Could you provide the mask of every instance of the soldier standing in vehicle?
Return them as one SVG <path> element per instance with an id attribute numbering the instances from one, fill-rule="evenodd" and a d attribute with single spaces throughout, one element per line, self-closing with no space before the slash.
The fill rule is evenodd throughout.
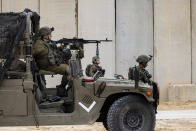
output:
<path id="1" fill-rule="evenodd" d="M 54 72 L 54 73 L 63 75 L 60 87 L 63 88 L 65 87 L 68 82 L 68 76 L 70 75 L 69 71 L 69 67 L 67 64 L 63 64 L 59 62 L 59 58 L 57 54 L 56 49 L 57 48 L 56 44 L 52 43 L 51 39 L 52 37 L 51 32 L 52 34 L 53 29 L 48 27 L 41 27 L 39 31 L 39 37 L 37 41 L 33 44 L 33 55 L 35 59 L 37 66 L 41 69 L 48 71 Z"/>
<path id="2" fill-rule="evenodd" d="M 157 83 L 151 80 L 152 76 L 145 68 L 148 66 L 148 62 L 151 60 L 151 56 L 149 57 L 145 55 L 140 55 L 136 60 L 137 63 L 138 61 L 139 65 L 135 67 L 130 67 L 129 69 L 128 78 L 132 80 L 135 80 L 135 69 L 136 71 L 136 68 L 139 73 L 139 80 L 140 80 L 145 83 L 149 83 L 148 84 L 153 86 L 153 97 L 155 100 L 154 104 L 155 110 L 156 113 L 157 111 L 157 102 L 159 98 L 158 87 L 157 88 Z"/>
<path id="3" fill-rule="evenodd" d="M 92 59 L 92 64 L 89 64 L 86 69 L 86 75 L 90 77 L 93 77 L 97 71 L 101 71 L 102 72 L 101 77 L 104 77 L 105 73 L 105 70 L 101 68 L 103 67 L 99 66 L 100 62 L 100 58 L 98 56 L 94 56 Z"/>

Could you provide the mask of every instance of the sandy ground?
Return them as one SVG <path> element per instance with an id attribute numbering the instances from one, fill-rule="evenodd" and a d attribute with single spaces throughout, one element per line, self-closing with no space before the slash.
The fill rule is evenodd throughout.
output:
<path id="1" fill-rule="evenodd" d="M 179 120 L 158 120 L 156 126 L 156 131 L 196 131 L 196 119 L 183 119 Z"/>
<path id="2" fill-rule="evenodd" d="M 96 123 L 92 125 L 85 125 L 67 126 L 56 126 L 38 127 L 40 128 L 32 127 L 2 127 L 1 126 L 0 131 L 105 131 L 107 130 L 103 127 L 102 123 Z M 196 119 L 190 119 L 186 120 L 158 120 L 156 126 L 156 131 L 196 131 Z"/>
<path id="3" fill-rule="evenodd" d="M 162 111 L 167 110 L 196 110 L 196 101 L 189 101 L 187 102 L 161 102 L 158 108 L 158 110 L 164 110 Z"/>
<path id="4" fill-rule="evenodd" d="M 156 131 L 196 131 L 196 119 L 180 119 L 176 120 L 157 120 L 156 129 Z M 158 111 L 162 111 L 175 110 L 196 110 L 196 101 L 190 101 L 186 102 L 164 102 L 160 103 L 160 106 L 158 107 Z"/>
<path id="5" fill-rule="evenodd" d="M 58 126 L 45 126 L 37 128 L 33 126 L 34 127 L 0 127 L 0 131 L 106 131 L 106 130 L 102 124 L 103 123 L 96 123 L 92 125 L 82 125 Z M 156 129 L 156 131 L 196 131 L 196 119 L 176 119 L 171 120 L 157 120 Z M 158 109 L 158 111 L 175 110 L 196 110 L 196 101 L 192 101 L 194 102 L 177 102 L 175 103 L 171 102 L 167 102 L 161 103 Z"/>
<path id="6" fill-rule="evenodd" d="M 157 120 L 156 127 L 156 131 L 196 131 L 196 119 L 176 119 L 172 120 Z M 196 110 L 196 101 L 190 101 L 186 102 L 164 102 L 160 103 L 159 108 L 158 106 L 158 111 L 162 111 L 177 110 Z"/>

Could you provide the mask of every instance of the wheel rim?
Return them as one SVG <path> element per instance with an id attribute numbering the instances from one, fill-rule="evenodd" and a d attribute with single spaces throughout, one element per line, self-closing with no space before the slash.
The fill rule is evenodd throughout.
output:
<path id="1" fill-rule="evenodd" d="M 128 111 L 125 116 L 123 121 L 126 126 L 127 124 L 127 127 L 131 130 L 136 130 L 141 128 L 143 122 L 143 118 L 141 114 L 137 111 Z"/>

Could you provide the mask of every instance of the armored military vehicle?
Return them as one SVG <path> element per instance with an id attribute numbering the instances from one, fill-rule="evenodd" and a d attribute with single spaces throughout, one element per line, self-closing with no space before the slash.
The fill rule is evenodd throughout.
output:
<path id="1" fill-rule="evenodd" d="M 83 48 L 83 43 L 79 43 L 79 47 L 73 42 L 69 45 L 72 54 L 70 62 L 69 62 L 71 70 L 71 80 L 66 88 L 66 95 L 63 97 L 56 96 L 56 87 L 52 88 L 47 88 L 43 77 L 45 75 L 55 75 L 54 73 L 43 70 L 36 69 L 35 63 L 32 54 L 32 45 L 39 27 L 39 15 L 27 9 L 20 13 L 1 13 L 0 16 L 0 126 L 8 126 L 57 125 L 84 124 L 92 124 L 97 121 L 102 121 L 107 129 L 110 131 L 150 131 L 154 130 L 155 124 L 155 110 L 152 104 L 156 101 L 153 98 L 153 87 L 140 81 L 136 81 L 121 79 L 112 79 L 100 78 L 97 74 L 94 78 L 89 78 L 82 75 L 80 59 L 82 59 L 81 52 L 81 48 Z M 20 69 L 13 67 L 19 64 Z"/>

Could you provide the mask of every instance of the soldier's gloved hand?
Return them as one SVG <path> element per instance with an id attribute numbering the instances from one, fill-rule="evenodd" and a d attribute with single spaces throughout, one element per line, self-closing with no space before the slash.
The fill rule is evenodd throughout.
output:
<path id="1" fill-rule="evenodd" d="M 152 75 L 150 74 L 149 73 L 148 78 L 152 78 Z"/>
<path id="2" fill-rule="evenodd" d="M 56 44 L 52 43 L 51 45 L 50 43 L 50 47 L 54 49 L 58 49 L 57 48 Z"/>
<path id="3" fill-rule="evenodd" d="M 158 86 L 158 84 L 156 82 L 152 81 L 152 85 L 154 86 Z"/>
<path id="4" fill-rule="evenodd" d="M 102 74 L 104 77 L 105 73 L 105 69 L 102 69 Z"/>
<path id="5" fill-rule="evenodd" d="M 57 43 L 66 43 L 64 42 L 68 39 L 64 38 L 63 38 L 59 40 L 58 39 Z"/>
<path id="6" fill-rule="evenodd" d="M 84 56 L 84 51 L 85 50 L 81 49 L 79 51 L 79 58 L 83 58 Z"/>
<path id="7" fill-rule="evenodd" d="M 76 48 L 79 48 L 81 44 L 78 42 L 76 42 L 75 45 Z"/>
<path id="8" fill-rule="evenodd" d="M 70 49 L 67 48 L 63 50 L 64 56 L 65 54 L 66 59 L 70 59 L 72 55 Z"/>

